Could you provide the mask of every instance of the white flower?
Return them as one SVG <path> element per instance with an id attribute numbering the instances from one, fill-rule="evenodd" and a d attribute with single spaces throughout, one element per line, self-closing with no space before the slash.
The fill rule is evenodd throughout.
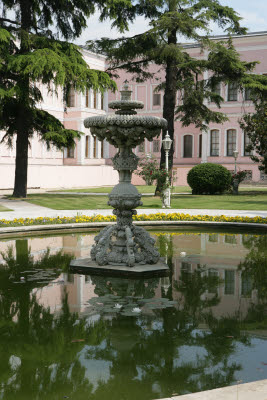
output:
<path id="1" fill-rule="evenodd" d="M 20 280 L 23 281 L 25 280 L 25 277 L 20 277 Z"/>
<path id="2" fill-rule="evenodd" d="M 180 256 L 183 257 L 187 256 L 186 255 L 186 252 L 180 252 Z"/>
<path id="3" fill-rule="evenodd" d="M 116 303 L 114 307 L 114 308 L 119 309 L 123 308 L 122 307 L 122 305 L 118 303 Z"/>
<path id="4" fill-rule="evenodd" d="M 136 313 L 140 313 L 141 311 L 142 310 L 138 307 L 135 307 L 135 309 L 134 307 L 132 311 Z"/>

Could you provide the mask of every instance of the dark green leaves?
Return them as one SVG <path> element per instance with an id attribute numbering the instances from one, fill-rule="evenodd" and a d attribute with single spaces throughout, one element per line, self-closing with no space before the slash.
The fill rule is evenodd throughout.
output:
<path id="1" fill-rule="evenodd" d="M 255 113 L 247 113 L 241 118 L 240 125 L 244 132 L 244 134 L 248 136 L 250 142 L 245 151 L 255 151 L 251 158 L 254 161 L 259 164 L 259 169 L 267 173 L 267 77 L 263 75 L 256 76 L 250 75 L 243 81 L 245 87 L 250 90 L 253 104 L 255 108 Z"/>

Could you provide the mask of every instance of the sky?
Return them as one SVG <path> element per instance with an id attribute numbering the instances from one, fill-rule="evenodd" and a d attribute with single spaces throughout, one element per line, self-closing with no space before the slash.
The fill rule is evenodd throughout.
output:
<path id="1" fill-rule="evenodd" d="M 221 4 L 231 7 L 243 18 L 242 25 L 248 28 L 248 32 L 267 31 L 267 0 L 220 0 Z M 75 42 L 80 45 L 84 45 L 87 40 L 92 40 L 99 39 L 102 37 L 116 38 L 121 34 L 115 29 L 111 29 L 111 24 L 108 20 L 101 24 L 98 20 L 100 14 L 96 14 L 88 19 L 88 27 L 84 30 L 82 34 Z M 142 17 L 138 17 L 133 25 L 131 25 L 129 31 L 125 33 L 125 36 L 131 36 L 135 34 L 141 33 L 148 29 L 148 21 Z M 215 35 L 224 33 L 220 29 L 214 26 L 211 33 Z"/>

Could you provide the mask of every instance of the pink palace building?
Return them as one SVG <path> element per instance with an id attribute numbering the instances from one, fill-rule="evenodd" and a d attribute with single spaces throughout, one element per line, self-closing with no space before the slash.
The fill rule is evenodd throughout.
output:
<path id="1" fill-rule="evenodd" d="M 28 188 L 64 188 L 109 185 L 115 185 L 118 180 L 117 172 L 113 170 L 110 159 L 115 153 L 115 149 L 106 142 L 101 143 L 91 135 L 89 129 L 84 128 L 83 122 L 86 117 L 112 112 L 108 107 L 108 102 L 121 97 L 119 92 L 102 94 L 91 90 L 84 94 L 71 92 L 68 100 L 67 109 L 65 111 L 61 93 L 57 96 L 48 94 L 46 88 L 42 87 L 43 101 L 40 107 L 50 112 L 61 120 L 67 128 L 77 129 L 84 132 L 84 136 L 77 143 L 75 149 L 66 149 L 63 153 L 54 149 L 47 151 L 46 146 L 39 141 L 37 137 L 33 137 L 29 154 L 29 169 Z M 250 157 L 245 148 L 248 141 L 241 129 L 238 121 L 244 112 L 253 112 L 253 108 L 248 91 L 239 92 L 234 85 L 221 85 L 218 89 L 224 100 L 220 111 L 226 113 L 229 120 L 222 124 L 210 124 L 207 134 L 192 126 L 182 128 L 179 121 L 175 122 L 174 145 L 174 167 L 177 171 L 176 175 L 177 185 L 186 185 L 187 172 L 195 165 L 199 163 L 209 162 L 222 164 L 231 171 L 235 170 L 233 152 L 236 148 L 239 153 L 237 160 L 238 169 L 247 171 L 247 182 L 267 183 L 267 176 L 260 172 L 257 165 L 251 161 Z M 267 74 L 267 32 L 256 32 L 243 35 L 234 35 L 233 42 L 242 59 L 248 61 L 259 61 L 254 70 L 258 74 Z M 137 83 L 131 80 L 131 76 L 122 72 L 117 82 L 118 90 L 122 88 L 125 78 L 129 81 L 132 92 L 132 99 L 144 102 L 144 108 L 140 113 L 162 117 L 163 105 L 163 93 L 154 91 L 159 81 L 155 78 L 142 83 Z M 0 148 L 0 189 L 13 188 L 14 176 L 15 148 L 10 149 L 1 143 Z M 160 158 L 161 138 L 156 138 L 151 142 L 145 142 L 134 150 L 139 157 L 150 153 Z M 83 50 L 84 57 L 91 68 L 105 70 L 106 64 L 105 57 Z M 204 58 L 208 54 L 202 53 L 199 45 L 187 44 L 185 46 L 190 55 L 197 58 Z M 138 176 L 134 176 L 133 182 L 140 185 L 143 181 Z M 156 76 L 164 82 L 164 70 Z M 151 70 L 158 71 L 158 66 L 150 65 Z M 222 40 L 224 36 L 215 36 L 213 40 Z M 209 107 L 214 110 L 218 107 L 210 102 Z M 5 134 L 0 132 L 0 139 Z"/>

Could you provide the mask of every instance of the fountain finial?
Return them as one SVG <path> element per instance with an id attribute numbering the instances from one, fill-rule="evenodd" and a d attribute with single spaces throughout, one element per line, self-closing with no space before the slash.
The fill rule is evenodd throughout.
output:
<path id="1" fill-rule="evenodd" d="M 128 81 L 126 80 L 125 79 L 124 84 L 122 90 L 120 91 L 121 95 L 121 100 L 124 101 L 130 101 L 131 99 L 131 95 L 132 91 L 130 90 L 129 89 Z"/>

